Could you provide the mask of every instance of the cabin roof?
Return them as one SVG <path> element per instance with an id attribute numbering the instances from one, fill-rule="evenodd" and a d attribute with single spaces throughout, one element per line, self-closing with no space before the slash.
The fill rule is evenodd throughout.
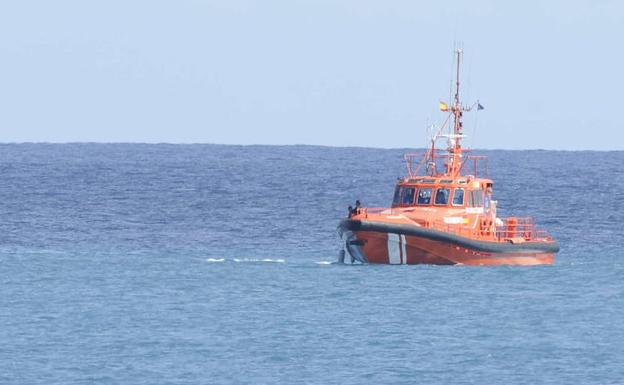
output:
<path id="1" fill-rule="evenodd" d="M 475 183 L 475 182 L 479 185 L 492 185 L 493 183 L 492 179 L 482 178 L 475 178 L 466 174 L 465 176 L 456 177 L 454 178 L 447 176 L 431 177 L 433 176 L 411 177 L 407 177 L 400 179 L 398 184 L 403 185 L 418 185 L 422 186 L 427 185 L 471 185 Z"/>

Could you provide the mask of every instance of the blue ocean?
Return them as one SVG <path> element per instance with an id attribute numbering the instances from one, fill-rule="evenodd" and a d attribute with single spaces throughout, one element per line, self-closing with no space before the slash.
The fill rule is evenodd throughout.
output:
<path id="1" fill-rule="evenodd" d="M 310 146 L 248 146 L 140 144 L 0 144 L 0 289 L 0 384 L 624 384 L 624 231 L 620 219 L 624 218 L 624 152 L 486 151 L 500 215 L 532 216 L 561 243 L 553 266 L 523 267 L 413 266 L 337 265 L 341 244 L 335 227 L 357 198 L 366 206 L 386 206 L 391 202 L 396 178 L 405 174 L 402 149 L 333 148 Z"/>

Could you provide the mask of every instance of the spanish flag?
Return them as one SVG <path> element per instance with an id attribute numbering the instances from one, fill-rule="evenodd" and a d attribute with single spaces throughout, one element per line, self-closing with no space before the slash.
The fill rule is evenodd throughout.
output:
<path id="1" fill-rule="evenodd" d="M 439 103 L 439 107 L 440 111 L 444 112 L 448 112 L 449 108 L 447 104 L 445 102 L 441 101 Z"/>

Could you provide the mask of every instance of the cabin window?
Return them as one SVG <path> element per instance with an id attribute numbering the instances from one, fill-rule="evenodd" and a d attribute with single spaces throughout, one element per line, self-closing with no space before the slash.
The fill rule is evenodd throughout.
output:
<path id="1" fill-rule="evenodd" d="M 422 188 L 419 190 L 417 202 L 420 205 L 429 205 L 431 202 L 432 192 L 432 188 Z"/>
<path id="2" fill-rule="evenodd" d="M 404 205 L 412 205 L 414 200 L 415 189 L 416 188 L 410 187 L 405 188 L 404 186 L 401 196 L 401 204 Z"/>
<path id="3" fill-rule="evenodd" d="M 464 202 L 464 189 L 460 188 L 456 188 L 454 191 L 454 194 L 452 204 L 455 206 L 463 206 Z"/>
<path id="4" fill-rule="evenodd" d="M 473 190 L 475 191 L 470 191 L 469 198 L 469 206 L 474 207 L 482 207 L 483 205 L 483 191 L 481 190 Z"/>
<path id="5" fill-rule="evenodd" d="M 449 198 L 450 194 L 450 189 L 446 188 L 440 188 L 436 190 L 435 205 L 447 205 L 448 203 Z"/>
<path id="6" fill-rule="evenodd" d="M 414 201 L 414 196 L 417 189 L 413 187 L 397 186 L 395 190 L 393 201 L 393 206 L 399 206 L 412 205 Z"/>
<path id="7" fill-rule="evenodd" d="M 475 195 L 475 202 L 477 207 L 482 207 L 483 205 L 483 190 L 476 190 L 474 191 Z"/>
<path id="8" fill-rule="evenodd" d="M 401 191 L 402 190 L 400 186 L 397 186 L 395 190 L 393 201 L 393 205 L 397 205 L 400 203 L 400 199 Z"/>

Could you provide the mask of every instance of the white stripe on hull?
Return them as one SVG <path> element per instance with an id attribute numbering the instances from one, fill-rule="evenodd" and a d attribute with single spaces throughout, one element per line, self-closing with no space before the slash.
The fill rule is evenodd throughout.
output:
<path id="1" fill-rule="evenodd" d="M 405 236 L 406 235 L 401 234 L 400 237 L 401 243 L 401 263 L 403 264 L 407 264 L 406 242 Z"/>
<path id="2" fill-rule="evenodd" d="M 401 260 L 399 239 L 400 239 L 398 234 L 388 233 L 388 239 L 387 244 L 388 250 L 389 264 L 401 264 L 402 262 Z"/>

